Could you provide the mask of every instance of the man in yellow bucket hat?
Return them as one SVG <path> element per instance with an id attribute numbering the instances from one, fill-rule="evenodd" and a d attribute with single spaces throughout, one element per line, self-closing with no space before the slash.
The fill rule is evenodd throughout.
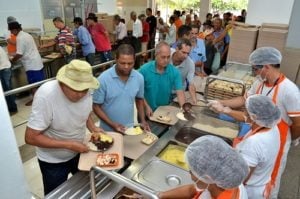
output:
<path id="1" fill-rule="evenodd" d="M 32 110 L 28 122 L 25 134 L 25 140 L 27 144 L 36 146 L 36 153 L 43 178 L 44 190 L 45 195 L 50 192 L 65 181 L 66 181 L 69 173 L 73 174 L 79 170 L 77 168 L 79 159 L 79 153 L 88 152 L 88 147 L 83 142 L 85 136 L 86 126 L 92 132 L 102 132 L 101 128 L 95 126 L 91 118 L 92 106 L 92 96 L 90 90 L 98 88 L 99 84 L 96 78 L 93 77 L 92 68 L 87 62 L 78 60 L 72 60 L 69 64 L 65 65 L 59 70 L 55 80 L 47 82 L 40 87 L 37 91 L 33 101 Z"/>

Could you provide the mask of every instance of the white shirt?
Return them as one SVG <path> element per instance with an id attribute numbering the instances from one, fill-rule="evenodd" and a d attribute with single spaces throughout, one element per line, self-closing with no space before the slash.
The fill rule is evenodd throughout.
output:
<path id="1" fill-rule="evenodd" d="M 27 126 L 38 131 L 43 131 L 44 134 L 50 137 L 61 140 L 74 140 L 79 142 L 83 142 L 86 130 L 86 122 L 92 109 L 92 97 L 90 93 L 85 96 L 78 102 L 71 102 L 64 94 L 57 80 L 53 80 L 42 85 L 35 94 L 32 107 L 32 111 Z M 37 156 L 40 160 L 51 163 L 56 163 L 68 161 L 77 155 L 77 152 L 61 148 L 46 148 L 36 147 Z"/>
<path id="2" fill-rule="evenodd" d="M 246 183 L 246 187 L 249 199 L 263 199 L 263 193 L 266 184 L 270 182 L 272 173 L 275 163 L 276 158 L 278 154 L 280 143 L 280 134 L 279 130 L 276 126 L 271 129 L 263 132 L 259 132 L 247 138 L 238 144 L 236 147 L 239 152 L 243 157 L 246 161 L 250 167 L 255 167 L 254 171 L 249 179 Z"/>
<path id="3" fill-rule="evenodd" d="M 121 22 L 117 25 L 116 26 L 116 30 L 115 28 L 116 35 L 118 40 L 122 40 L 123 38 L 127 36 L 127 28 L 125 24 Z"/>
<path id="4" fill-rule="evenodd" d="M 21 60 L 22 63 L 25 68 L 26 71 L 33 70 L 40 70 L 44 67 L 43 66 L 42 60 L 35 43 L 32 36 L 26 32 L 20 31 L 17 36 L 16 41 L 17 44 L 16 45 L 17 49 L 16 54 L 18 54 L 22 55 Z"/>
<path id="5" fill-rule="evenodd" d="M 239 188 L 239 199 L 248 199 L 247 192 L 244 186 L 242 185 L 240 185 Z M 212 197 L 209 191 L 207 189 L 197 198 L 200 199 L 212 199 Z"/>
<path id="6" fill-rule="evenodd" d="M 166 37 L 165 41 L 170 45 L 176 42 L 176 27 L 174 23 L 170 26 L 169 31 L 166 35 Z"/>
<path id="7" fill-rule="evenodd" d="M 137 18 L 135 22 L 133 22 L 133 34 L 132 32 L 133 36 L 135 36 L 137 38 L 142 37 L 143 33 L 143 30 L 141 21 L 138 19 Z"/>
<path id="8" fill-rule="evenodd" d="M 8 56 L 2 47 L 0 45 L 0 70 L 7 69 L 5 68 L 10 68 L 11 66 L 11 64 L 9 60 Z"/>

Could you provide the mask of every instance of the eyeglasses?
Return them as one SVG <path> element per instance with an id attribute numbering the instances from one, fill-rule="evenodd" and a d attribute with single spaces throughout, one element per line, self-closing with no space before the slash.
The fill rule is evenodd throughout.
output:
<path id="1" fill-rule="evenodd" d="M 252 66 L 252 70 L 254 71 L 261 70 L 263 67 L 263 65 L 254 65 L 256 66 Z"/>

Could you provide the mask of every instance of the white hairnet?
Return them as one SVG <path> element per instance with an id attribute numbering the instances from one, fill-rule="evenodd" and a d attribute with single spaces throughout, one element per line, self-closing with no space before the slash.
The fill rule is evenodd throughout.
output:
<path id="1" fill-rule="evenodd" d="M 8 16 L 7 18 L 7 22 L 8 24 L 12 22 L 15 22 L 16 20 L 16 18 L 12 16 Z"/>
<path id="2" fill-rule="evenodd" d="M 259 65 L 276 64 L 280 64 L 282 59 L 282 56 L 280 52 L 276 48 L 270 47 L 262 47 L 255 50 L 250 54 L 249 59 L 249 63 L 252 65 Z"/>
<path id="3" fill-rule="evenodd" d="M 276 125 L 281 117 L 281 114 L 279 109 L 272 101 L 269 97 L 262 95 L 253 95 L 249 97 L 248 97 L 246 101 L 246 108 L 251 118 L 254 122 L 260 126 L 264 127 L 271 128 Z"/>
<path id="4" fill-rule="evenodd" d="M 185 157 L 191 171 L 197 178 L 205 183 L 210 184 L 216 184 L 219 188 L 229 189 L 237 187 L 242 183 L 247 176 L 249 171 L 249 168 L 242 156 L 229 145 L 224 141 L 220 138 L 215 136 L 207 135 L 208 136 L 203 136 L 193 141 L 187 148 L 185 153 Z"/>

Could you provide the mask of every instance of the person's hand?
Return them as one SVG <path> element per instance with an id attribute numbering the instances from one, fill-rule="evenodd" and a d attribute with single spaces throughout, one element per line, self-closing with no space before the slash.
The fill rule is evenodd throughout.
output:
<path id="1" fill-rule="evenodd" d="M 68 149 L 76 152 L 83 153 L 88 152 L 89 150 L 89 149 L 85 144 L 75 141 L 70 141 L 70 143 L 68 147 Z"/>
<path id="2" fill-rule="evenodd" d="M 210 109 L 217 113 L 225 113 L 227 114 L 231 112 L 233 110 L 229 107 L 225 107 L 217 100 L 209 100 L 209 103 L 207 105 Z"/>
<path id="3" fill-rule="evenodd" d="M 117 132 L 124 134 L 124 133 L 126 129 L 124 125 L 123 127 L 123 125 L 118 123 L 114 123 L 112 126 L 113 129 Z"/>
<path id="4" fill-rule="evenodd" d="M 152 115 L 153 117 L 153 112 L 150 106 L 146 106 L 146 115 L 149 119 Z"/>
<path id="5" fill-rule="evenodd" d="M 150 132 L 151 132 L 151 130 L 149 124 L 145 121 L 141 123 L 141 125 L 145 131 Z"/>
<path id="6" fill-rule="evenodd" d="M 102 128 L 98 127 L 94 127 L 93 130 L 92 134 L 93 133 L 104 133 L 104 130 Z"/>

